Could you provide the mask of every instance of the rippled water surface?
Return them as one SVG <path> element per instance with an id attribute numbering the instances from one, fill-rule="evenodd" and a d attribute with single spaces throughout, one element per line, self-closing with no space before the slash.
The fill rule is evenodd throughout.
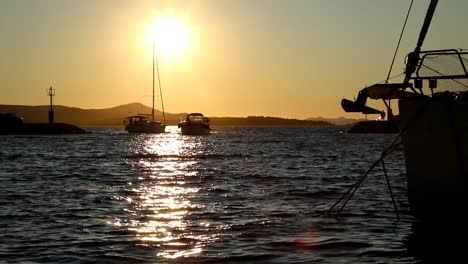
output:
<path id="1" fill-rule="evenodd" d="M 15 262 L 26 261 L 38 262 L 159 263 L 163 262 L 214 263 L 412 263 L 415 258 L 408 246 L 413 221 L 408 212 L 404 171 L 403 151 L 398 148 L 385 162 L 402 220 L 397 222 L 382 169 L 378 168 L 371 173 L 338 218 L 330 217 L 323 213 L 359 178 L 397 135 L 368 135 L 347 134 L 344 127 L 268 127 L 216 128 L 210 136 L 181 136 L 175 127 L 168 127 L 168 133 L 157 135 L 131 135 L 119 128 L 86 128 L 94 133 L 83 135 L 35 136 L 0 136 L 0 260 Z"/>

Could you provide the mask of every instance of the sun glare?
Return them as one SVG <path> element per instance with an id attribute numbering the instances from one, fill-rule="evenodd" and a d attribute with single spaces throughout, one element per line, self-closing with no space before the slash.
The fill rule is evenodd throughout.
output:
<path id="1" fill-rule="evenodd" d="M 154 42 L 157 55 L 167 58 L 181 58 L 187 51 L 190 47 L 190 31 L 188 25 L 182 20 L 175 17 L 164 17 L 157 19 L 155 19 L 149 29 L 149 37 L 148 37 L 151 42 Z"/>

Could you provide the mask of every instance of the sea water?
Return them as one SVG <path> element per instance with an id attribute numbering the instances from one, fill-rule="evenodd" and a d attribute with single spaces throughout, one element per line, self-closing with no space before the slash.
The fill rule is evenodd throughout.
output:
<path id="1" fill-rule="evenodd" d="M 413 219 L 408 211 L 403 148 L 398 148 L 384 160 L 401 219 L 397 221 L 382 166 L 378 166 L 369 174 L 338 218 L 325 213 L 341 195 L 346 192 L 393 141 L 397 134 L 346 134 L 347 127 L 331 126 L 326 127 L 215 127 L 209 136 L 182 136 L 176 127 L 168 127 L 163 135 L 128 134 L 121 128 L 85 128 L 94 133 L 79 135 L 0 135 L 0 261 L 15 262 L 69 263 L 73 262 L 114 263 L 411 263 L 420 257 L 411 248 Z"/>

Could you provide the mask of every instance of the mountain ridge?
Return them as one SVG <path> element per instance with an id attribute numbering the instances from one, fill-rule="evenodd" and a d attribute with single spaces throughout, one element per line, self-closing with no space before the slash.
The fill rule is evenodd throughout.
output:
<path id="1" fill-rule="evenodd" d="M 123 125 L 123 120 L 128 116 L 140 114 L 150 114 L 152 109 L 147 106 L 137 102 L 125 104 L 109 108 L 97 109 L 87 109 L 58 105 L 54 105 L 55 122 L 67 123 L 79 126 L 114 126 Z M 307 120 L 262 116 L 249 116 L 247 117 L 210 117 L 212 125 L 254 126 L 255 125 L 303 126 L 316 125 L 333 125 L 325 120 Z M 50 106 L 46 105 L 38 105 L 34 106 L 22 105 L 0 105 L 0 112 L 7 112 L 14 113 L 23 118 L 24 123 L 44 123 L 48 122 L 48 113 Z M 167 125 L 177 125 L 180 119 L 185 117 L 187 113 L 165 113 Z M 161 111 L 155 110 L 155 119 L 162 120 L 162 115 Z"/>
<path id="2" fill-rule="evenodd" d="M 325 121 L 331 123 L 335 125 L 352 125 L 358 122 L 362 121 L 366 121 L 366 119 L 360 119 L 346 118 L 342 116 L 341 117 L 333 118 L 327 118 L 319 116 L 320 117 L 313 117 L 305 119 L 305 120 L 316 121 Z"/>

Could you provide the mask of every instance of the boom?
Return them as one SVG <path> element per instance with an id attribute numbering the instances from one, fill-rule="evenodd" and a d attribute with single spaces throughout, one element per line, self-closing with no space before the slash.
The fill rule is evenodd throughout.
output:
<path id="1" fill-rule="evenodd" d="M 384 99 L 382 100 L 399 98 L 408 94 L 404 89 L 409 88 L 414 92 L 416 92 L 410 82 L 412 74 L 415 72 L 420 59 L 421 48 L 426 36 L 434 14 L 438 1 L 439 0 L 431 0 L 425 18 L 422 28 L 419 35 L 416 47 L 408 56 L 405 71 L 405 76 L 403 83 L 377 84 L 365 88 L 359 91 L 358 96 L 355 102 L 346 99 L 342 99 L 342 107 L 345 112 L 380 113 L 380 111 L 366 106 L 366 102 L 369 97 L 373 99 Z M 373 109 L 373 111 L 369 110 Z"/>

